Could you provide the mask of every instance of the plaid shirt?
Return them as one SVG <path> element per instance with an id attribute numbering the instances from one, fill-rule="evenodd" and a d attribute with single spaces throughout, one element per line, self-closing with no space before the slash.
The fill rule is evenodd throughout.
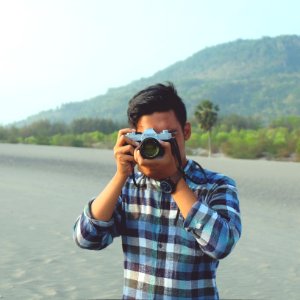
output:
<path id="1" fill-rule="evenodd" d="M 195 162 L 189 160 L 185 168 L 185 172 L 193 181 L 186 179 L 187 183 L 196 195 L 198 200 L 193 206 L 186 219 L 181 216 L 177 219 L 178 207 L 170 194 L 163 193 L 160 189 L 159 182 L 145 177 L 141 173 L 135 174 L 139 189 L 133 184 L 133 180 L 129 178 L 123 188 L 111 220 L 107 222 L 96 220 L 91 217 L 90 206 L 91 202 L 87 205 L 74 226 L 74 239 L 81 248 L 100 250 L 111 244 L 114 238 L 118 236 L 122 237 L 124 257 L 124 278 L 123 299 L 218 299 L 218 293 L 216 285 L 216 270 L 220 260 L 229 254 L 240 237 L 241 231 L 241 225 L 237 193 L 234 181 L 224 175 L 205 170 L 206 178 Z"/>

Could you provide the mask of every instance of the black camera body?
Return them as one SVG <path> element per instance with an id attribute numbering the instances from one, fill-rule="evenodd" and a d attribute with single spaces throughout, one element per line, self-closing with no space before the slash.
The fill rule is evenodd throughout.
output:
<path id="1" fill-rule="evenodd" d="M 148 159 L 154 159 L 156 158 L 164 155 L 164 150 L 159 141 L 166 141 L 171 143 L 171 145 L 174 138 L 172 134 L 172 133 L 167 130 L 163 130 L 162 132 L 158 133 L 152 128 L 148 128 L 150 129 L 146 129 L 143 133 L 137 133 L 133 132 L 131 133 L 127 133 L 126 136 L 132 140 L 140 143 L 139 147 L 140 151 L 142 157 Z"/>

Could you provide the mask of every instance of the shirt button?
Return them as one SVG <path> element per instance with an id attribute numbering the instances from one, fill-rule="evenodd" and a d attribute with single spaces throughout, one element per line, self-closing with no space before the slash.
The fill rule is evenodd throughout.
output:
<path id="1" fill-rule="evenodd" d="M 160 248 L 164 247 L 163 246 L 162 243 L 159 243 L 158 246 Z"/>

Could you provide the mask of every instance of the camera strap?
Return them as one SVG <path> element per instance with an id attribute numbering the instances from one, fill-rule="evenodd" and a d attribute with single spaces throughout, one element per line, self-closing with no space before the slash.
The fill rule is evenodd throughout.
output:
<path id="1" fill-rule="evenodd" d="M 182 163 L 179 147 L 177 142 L 175 138 L 173 143 L 174 149 L 174 153 L 173 153 L 177 160 L 178 164 L 178 169 L 184 179 L 184 180 L 188 179 L 196 184 L 202 184 L 202 182 L 196 182 L 193 178 L 186 174 L 183 168 Z M 205 171 L 200 164 L 194 161 L 194 162 L 199 169 L 203 175 L 205 179 L 205 185 L 208 181 L 208 179 L 206 174 Z M 174 223 L 176 227 L 179 218 L 180 212 L 179 208 L 178 207 Z"/>
<path id="2" fill-rule="evenodd" d="M 201 184 L 201 183 L 196 181 L 185 173 L 183 168 L 182 163 L 179 147 L 177 142 L 174 138 L 173 147 L 174 145 L 174 153 L 173 153 L 177 160 L 178 164 L 178 167 L 179 173 L 180 171 L 185 180 L 186 178 L 193 182 L 197 184 Z M 194 162 L 197 166 L 203 175 L 205 179 L 205 183 L 207 183 L 208 180 L 206 175 L 205 171 L 200 164 L 194 161 Z"/>
<path id="3" fill-rule="evenodd" d="M 184 180 L 188 179 L 193 182 L 197 184 L 200 184 L 204 182 L 199 182 L 195 181 L 192 177 L 189 176 L 185 173 L 182 165 L 182 161 L 178 144 L 175 138 L 174 137 L 171 141 L 171 144 L 172 152 L 177 161 L 178 165 L 177 168 L 178 170 L 182 175 L 184 179 Z M 194 162 L 197 166 L 201 172 L 204 175 L 205 181 L 206 184 L 208 180 L 205 171 L 200 164 L 195 161 Z M 132 169 L 131 179 L 132 177 L 133 182 L 136 187 L 140 187 L 141 186 L 137 184 L 135 176 L 134 167 Z"/>
<path id="4" fill-rule="evenodd" d="M 185 173 L 184 169 L 183 169 L 181 156 L 179 147 L 177 142 L 175 138 L 174 137 L 171 141 L 172 154 L 174 155 L 176 159 L 178 164 L 177 168 L 182 175 L 185 181 L 187 179 L 197 184 L 203 184 L 203 182 L 198 182 L 194 179 Z M 194 161 L 194 162 L 199 169 L 203 175 L 205 180 L 204 184 L 208 183 L 208 179 L 205 171 L 200 164 Z M 135 186 L 139 188 L 142 185 L 138 185 L 136 181 L 135 176 L 134 168 L 133 166 L 131 177 Z M 174 223 L 176 227 L 179 218 L 180 212 L 179 208 L 178 207 Z"/>

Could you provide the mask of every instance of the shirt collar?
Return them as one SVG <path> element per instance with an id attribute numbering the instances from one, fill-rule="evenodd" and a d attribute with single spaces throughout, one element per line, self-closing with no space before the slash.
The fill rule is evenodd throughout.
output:
<path id="1" fill-rule="evenodd" d="M 187 174 L 191 172 L 191 170 L 190 170 L 192 166 L 193 162 L 193 160 L 189 159 L 188 159 L 186 164 L 183 170 L 184 170 L 184 173 Z M 152 185 L 157 188 L 160 188 L 160 181 L 156 180 L 153 179 L 146 176 L 145 177 L 151 184 Z M 143 176 L 142 172 L 141 175 Z"/>

